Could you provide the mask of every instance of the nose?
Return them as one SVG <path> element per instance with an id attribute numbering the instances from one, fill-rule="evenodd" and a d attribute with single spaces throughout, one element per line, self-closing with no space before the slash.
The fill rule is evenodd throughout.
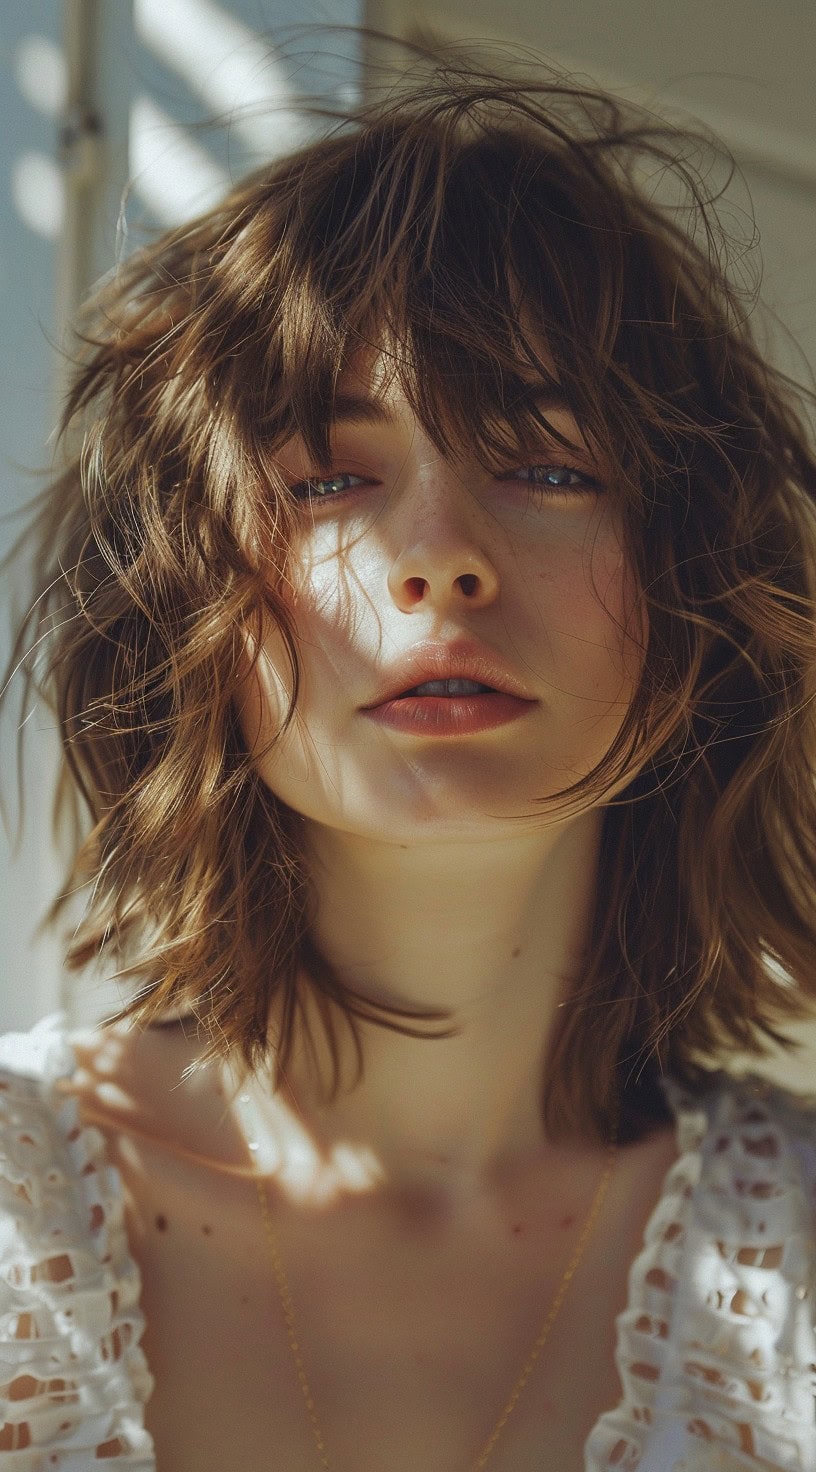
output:
<path id="1" fill-rule="evenodd" d="M 460 606 L 471 611 L 490 604 L 498 598 L 500 584 L 496 567 L 485 546 L 487 529 L 482 523 L 480 536 L 474 511 L 461 507 L 457 510 L 443 493 L 424 499 L 422 507 L 415 506 L 402 549 L 393 561 L 388 574 L 388 587 L 395 604 L 404 612 L 419 610 L 448 611 Z"/>

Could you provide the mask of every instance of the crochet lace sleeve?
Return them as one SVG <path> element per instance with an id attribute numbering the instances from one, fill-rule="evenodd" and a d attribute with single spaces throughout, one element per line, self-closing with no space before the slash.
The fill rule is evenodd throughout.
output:
<path id="1" fill-rule="evenodd" d="M 625 1396 L 616 1411 L 602 1418 L 591 1441 L 591 1472 L 713 1472 L 717 1469 L 777 1469 L 781 1472 L 815 1472 L 816 1455 L 816 1099 L 801 1099 L 754 1076 L 730 1081 L 723 1074 L 709 1096 L 694 1097 L 674 1085 L 669 1093 L 679 1122 L 681 1154 L 647 1230 L 644 1248 L 631 1270 L 629 1307 L 619 1320 L 618 1361 Z"/>
<path id="2" fill-rule="evenodd" d="M 98 1130 L 81 1126 L 76 1098 L 62 1099 L 51 1089 L 57 1078 L 73 1073 L 77 1064 L 60 1013 L 49 1016 L 28 1033 L 8 1033 L 0 1038 L 0 1463 L 7 1472 L 84 1472 L 101 1460 L 142 1472 L 156 1472 L 152 1441 L 144 1426 L 144 1409 L 154 1383 L 139 1343 L 144 1327 L 139 1269 L 127 1249 L 121 1176 L 105 1160 L 103 1137 Z"/>

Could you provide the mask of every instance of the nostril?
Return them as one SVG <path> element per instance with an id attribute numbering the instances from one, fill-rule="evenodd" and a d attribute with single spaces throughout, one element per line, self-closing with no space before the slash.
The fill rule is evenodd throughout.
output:
<path id="1" fill-rule="evenodd" d="M 459 579 L 462 589 L 466 596 L 471 596 L 476 590 L 477 578 L 475 574 L 464 574 Z"/>

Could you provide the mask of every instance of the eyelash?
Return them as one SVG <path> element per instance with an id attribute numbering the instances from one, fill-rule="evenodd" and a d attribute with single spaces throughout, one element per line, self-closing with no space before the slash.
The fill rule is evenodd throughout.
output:
<path id="1" fill-rule="evenodd" d="M 336 482 L 345 479 L 366 479 L 351 472 L 344 472 L 331 477 L 308 479 L 299 482 L 289 487 L 290 493 L 297 502 L 316 502 L 343 499 L 356 488 L 350 487 L 330 495 L 317 495 L 312 497 L 296 494 L 312 486 Z M 586 490 L 600 490 L 600 483 L 573 465 L 565 462 L 545 462 L 524 467 L 528 471 L 532 470 L 537 471 L 565 470 L 578 477 Z M 575 485 L 568 486 L 552 486 L 548 488 L 552 495 L 568 495 L 574 491 L 580 491 L 583 487 Z M 544 483 L 531 480 L 526 482 L 532 490 L 542 490 L 546 488 Z M 496 477 L 503 481 L 512 480 L 512 473 Z"/>

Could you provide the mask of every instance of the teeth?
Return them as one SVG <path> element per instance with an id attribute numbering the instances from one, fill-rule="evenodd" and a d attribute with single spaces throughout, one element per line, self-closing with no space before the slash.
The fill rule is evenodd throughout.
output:
<path id="1" fill-rule="evenodd" d="M 484 692 L 492 692 L 492 687 L 470 680 L 453 678 L 455 679 L 429 681 L 417 686 L 405 693 L 409 695 L 452 696 L 474 694 Z"/>

